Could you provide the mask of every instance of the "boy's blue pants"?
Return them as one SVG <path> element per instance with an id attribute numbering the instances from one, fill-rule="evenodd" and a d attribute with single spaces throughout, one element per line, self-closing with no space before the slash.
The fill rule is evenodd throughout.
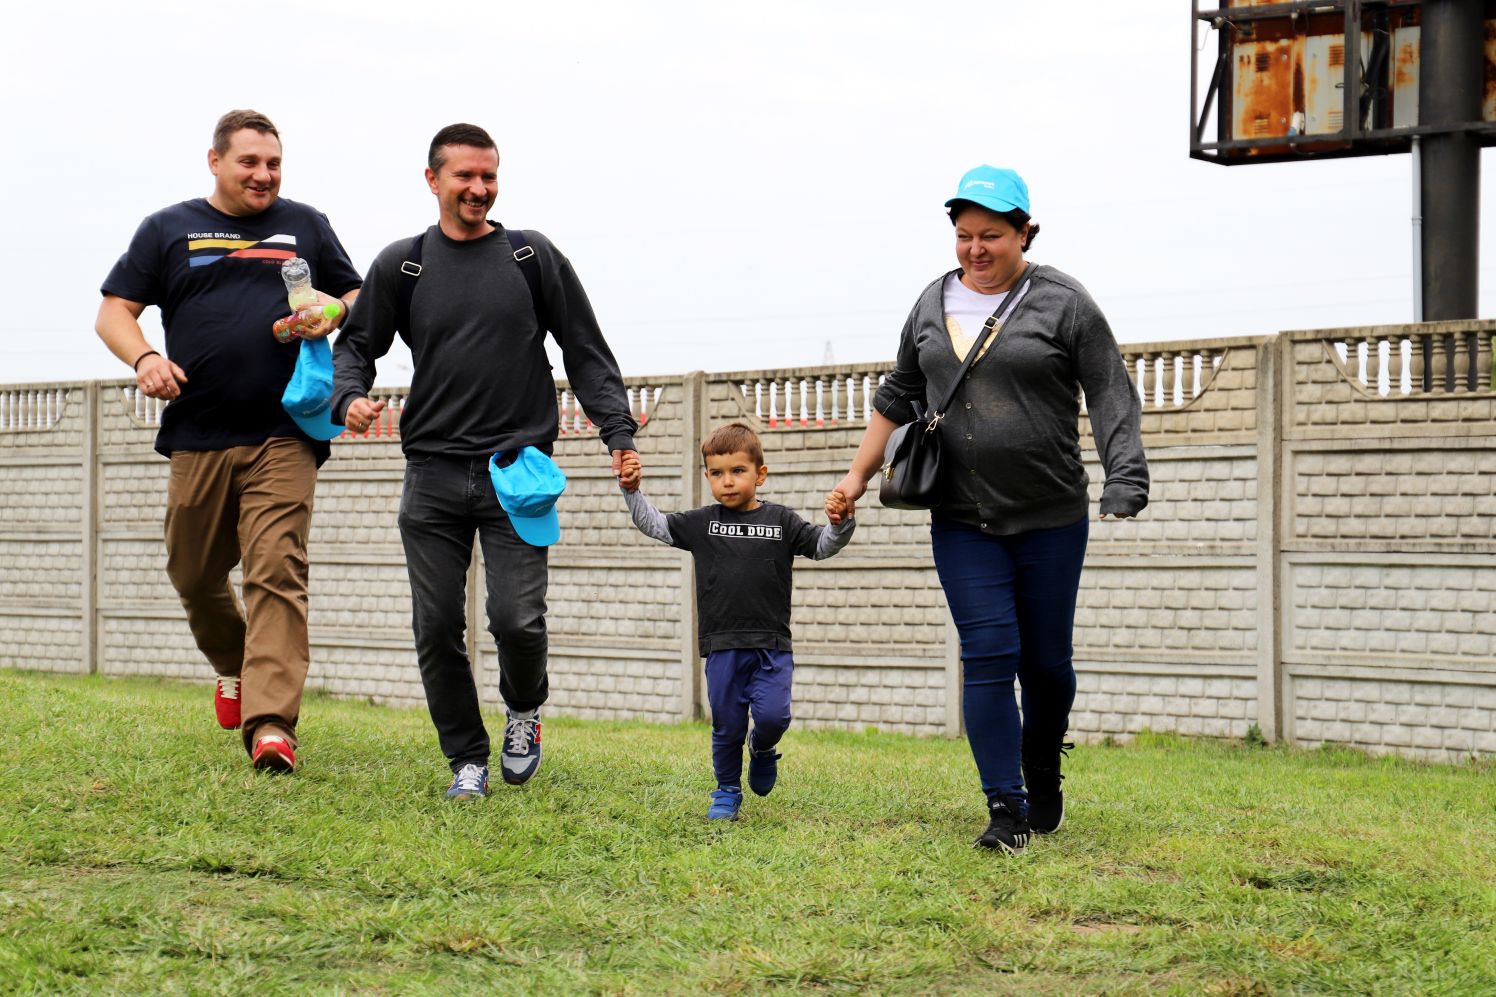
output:
<path id="1" fill-rule="evenodd" d="M 749 648 L 715 651 L 707 657 L 705 666 L 708 698 L 712 714 L 712 749 L 715 774 L 719 786 L 740 788 L 742 784 L 743 747 L 748 734 L 750 711 L 754 725 L 753 748 L 760 751 L 775 747 L 791 722 L 792 654 L 786 651 Z"/>

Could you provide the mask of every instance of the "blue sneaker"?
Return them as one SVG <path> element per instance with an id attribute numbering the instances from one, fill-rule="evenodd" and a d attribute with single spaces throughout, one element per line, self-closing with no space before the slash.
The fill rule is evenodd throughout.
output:
<path id="1" fill-rule="evenodd" d="M 777 779 L 777 762 L 783 756 L 772 749 L 761 751 L 755 750 L 750 739 L 748 757 L 748 776 L 747 781 L 750 788 L 756 795 L 767 796 L 775 786 Z"/>
<path id="2" fill-rule="evenodd" d="M 501 770 L 504 781 L 512 785 L 519 785 L 528 781 L 537 773 L 542 760 L 540 715 L 538 708 L 525 714 L 508 712 L 501 761 Z"/>
<path id="3" fill-rule="evenodd" d="M 485 798 L 488 794 L 488 767 L 470 763 L 465 765 L 454 774 L 453 782 L 446 792 L 446 799 L 454 801 L 465 801 L 477 798 Z"/>
<path id="4" fill-rule="evenodd" d="M 707 812 L 707 820 L 737 820 L 742 801 L 742 794 L 740 790 L 727 788 L 720 788 L 710 794 L 711 803 Z"/>

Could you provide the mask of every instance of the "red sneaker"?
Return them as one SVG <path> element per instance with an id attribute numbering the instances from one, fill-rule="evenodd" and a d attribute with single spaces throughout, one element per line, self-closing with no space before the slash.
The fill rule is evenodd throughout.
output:
<path id="1" fill-rule="evenodd" d="M 232 730 L 241 727 L 241 704 L 239 696 L 240 680 L 238 676 L 219 676 L 216 685 L 214 699 L 214 706 L 218 724 L 224 729 Z"/>
<path id="2" fill-rule="evenodd" d="M 267 735 L 257 740 L 252 755 L 252 763 L 255 768 L 281 772 L 290 772 L 294 770 L 295 762 L 294 751 L 286 739 L 278 735 Z"/>

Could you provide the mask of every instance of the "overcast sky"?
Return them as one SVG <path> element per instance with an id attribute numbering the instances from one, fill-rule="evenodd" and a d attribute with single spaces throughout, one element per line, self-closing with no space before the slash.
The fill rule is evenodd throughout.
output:
<path id="1" fill-rule="evenodd" d="M 285 147 L 283 194 L 326 212 L 360 270 L 387 244 L 433 223 L 437 207 L 421 176 L 427 144 L 438 127 L 464 119 L 488 128 L 501 148 L 498 220 L 546 232 L 575 263 L 626 375 L 890 360 L 902 322 L 919 289 L 954 262 L 951 228 L 940 207 L 966 168 L 986 161 L 1025 175 L 1042 232 L 1029 257 L 1069 272 L 1089 288 L 1124 343 L 1411 320 L 1411 165 L 1406 155 L 1229 169 L 1188 159 L 1189 9 L 1184 1 L 1121 5 L 1110 0 L 1040 3 L 599 2 L 445 3 L 321 0 L 264 5 L 87 1 L 7 6 L 0 46 L 5 311 L 0 321 L 0 383 L 127 376 L 92 333 L 100 283 L 146 213 L 212 191 L 205 155 L 216 116 L 233 107 L 257 108 L 278 123 Z M 1482 209 L 1482 317 L 1496 312 L 1491 195 Z M 392 355 L 380 368 L 384 385 L 409 383 L 408 357 Z M 157 310 L 142 323 L 159 347 Z"/>

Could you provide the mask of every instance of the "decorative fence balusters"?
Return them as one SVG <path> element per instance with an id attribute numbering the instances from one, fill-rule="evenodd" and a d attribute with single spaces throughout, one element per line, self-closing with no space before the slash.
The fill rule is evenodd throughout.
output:
<path id="1" fill-rule="evenodd" d="M 70 389 L 55 387 L 18 387 L 0 391 L 0 430 L 45 430 L 57 424 L 70 399 Z"/>
<path id="2" fill-rule="evenodd" d="M 1348 379 L 1380 397 L 1449 394 L 1487 391 L 1491 387 L 1493 344 L 1491 335 L 1473 330 L 1459 332 L 1418 332 L 1408 336 L 1377 336 L 1331 341 L 1331 349 Z"/>

